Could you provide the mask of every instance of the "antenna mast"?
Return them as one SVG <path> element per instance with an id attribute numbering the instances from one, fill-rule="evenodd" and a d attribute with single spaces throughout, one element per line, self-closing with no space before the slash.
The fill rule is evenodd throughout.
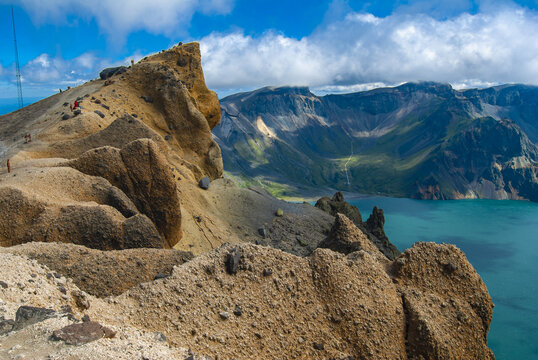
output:
<path id="1" fill-rule="evenodd" d="M 14 14 L 13 5 L 11 6 L 13 30 L 14 42 L 14 46 L 16 65 L 16 75 L 18 94 L 18 99 L 19 109 L 23 107 L 24 106 L 23 101 L 22 89 L 21 78 L 20 68 L 19 61 L 18 50 L 16 38 L 15 22 L 14 18 Z"/>

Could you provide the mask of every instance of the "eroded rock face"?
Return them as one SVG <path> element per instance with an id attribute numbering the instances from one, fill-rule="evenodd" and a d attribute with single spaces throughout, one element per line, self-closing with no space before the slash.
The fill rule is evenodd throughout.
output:
<path id="1" fill-rule="evenodd" d="M 317 249 L 310 258 L 310 263 L 313 273 L 314 283 L 321 299 L 325 302 L 328 316 L 335 325 L 345 342 L 353 346 L 353 356 L 359 359 L 406 359 L 405 340 L 405 318 L 402 308 L 401 298 L 398 296 L 396 287 L 376 258 L 363 251 L 357 252 L 355 256 L 346 258 L 341 255 L 325 249 Z"/>
<path id="2" fill-rule="evenodd" d="M 400 252 L 395 245 L 390 242 L 384 231 L 385 218 L 383 210 L 378 208 L 375 206 L 372 211 L 372 213 L 366 222 L 363 224 L 366 230 L 373 235 L 370 239 L 380 250 L 384 254 L 390 259 L 393 260 L 400 254 Z"/>
<path id="3" fill-rule="evenodd" d="M 154 331 L 163 332 L 171 344 L 188 346 L 203 354 L 228 358 L 250 358 L 255 354 L 268 358 L 299 357 L 313 358 L 406 359 L 493 359 L 486 340 L 490 317 L 491 301 L 477 274 L 456 247 L 431 243 L 417 246 L 401 255 L 387 272 L 386 263 L 362 250 L 344 256 L 327 249 L 317 249 L 309 258 L 302 258 L 269 248 L 245 244 L 224 246 L 174 269 L 172 275 L 163 281 L 132 288 L 117 298 L 115 313 L 123 314 L 118 321 L 136 326 L 148 326 Z M 230 253 L 234 256 L 235 271 L 229 272 Z M 436 264 L 429 270 L 423 261 Z M 168 314 L 155 319 L 151 313 Z"/>
<path id="4" fill-rule="evenodd" d="M 51 145 L 49 151 L 52 155 L 71 159 L 79 156 L 89 150 L 105 146 L 109 146 L 121 149 L 130 142 L 140 139 L 150 139 L 157 143 L 161 149 L 165 149 L 164 139 L 155 131 L 139 120 L 129 115 L 123 115 L 112 122 L 109 126 L 98 132 L 79 139 L 57 142 Z"/>
<path id="5" fill-rule="evenodd" d="M 223 169 L 221 152 L 219 147 L 212 137 L 211 130 L 220 120 L 220 109 L 217 95 L 206 87 L 202 69 L 199 47 L 198 43 L 192 43 L 173 48 L 163 53 L 153 56 L 147 61 L 142 61 L 133 67 L 127 79 L 131 87 L 145 96 L 149 96 L 153 101 L 152 105 L 159 109 L 163 114 L 170 135 L 174 138 L 176 146 L 180 148 L 185 160 L 199 167 L 203 173 L 213 179 L 221 177 Z"/>
<path id="6" fill-rule="evenodd" d="M 393 262 L 391 272 L 397 287 L 403 296 L 409 329 L 408 335 L 409 353 L 413 358 L 438 359 L 461 359 L 465 358 L 480 359 L 495 359 L 487 344 L 487 335 L 492 316 L 493 305 L 485 284 L 467 260 L 463 252 L 452 245 L 428 243 L 418 243 L 408 249 Z"/>
<path id="7" fill-rule="evenodd" d="M 110 147 L 103 147 L 90 150 L 68 164 L 84 173 L 105 178 L 112 184 L 122 190 L 133 202 L 138 210 L 151 219 L 162 236 L 166 239 L 168 248 L 174 246 L 181 237 L 181 216 L 180 203 L 177 193 L 177 187 L 167 162 L 156 143 L 149 139 L 139 139 L 128 144 L 121 150 Z"/>
<path id="8" fill-rule="evenodd" d="M 0 214 L 0 246 L 11 246 L 32 241 L 73 243 L 104 250 L 138 247 L 164 247 L 164 242 L 149 218 L 139 212 L 127 196 L 102 178 L 85 175 L 73 168 L 53 168 L 31 169 L 17 171 L 18 176 L 3 181 L 0 187 L 0 205 L 3 210 Z"/>

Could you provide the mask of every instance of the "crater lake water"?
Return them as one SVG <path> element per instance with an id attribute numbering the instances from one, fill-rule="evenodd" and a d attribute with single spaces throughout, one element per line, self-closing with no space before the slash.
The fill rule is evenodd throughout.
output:
<path id="1" fill-rule="evenodd" d="M 493 317 L 487 342 L 498 360 L 519 359 L 538 359 L 538 203 L 519 201 L 474 200 L 440 201 L 428 201 L 397 198 L 370 197 L 346 200 L 359 207 L 365 221 L 375 205 L 381 208 L 385 211 L 385 230 L 390 240 L 401 250 L 411 247 L 416 241 L 429 241 L 454 244 L 465 252 L 468 259 L 483 279 L 495 304 Z"/>

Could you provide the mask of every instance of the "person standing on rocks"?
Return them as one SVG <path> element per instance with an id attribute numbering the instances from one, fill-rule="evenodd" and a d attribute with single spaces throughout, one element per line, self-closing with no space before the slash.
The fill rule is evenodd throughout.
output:
<path id="1" fill-rule="evenodd" d="M 11 170 L 10 161 L 11 160 L 7 159 L 7 170 L 9 174 Z"/>

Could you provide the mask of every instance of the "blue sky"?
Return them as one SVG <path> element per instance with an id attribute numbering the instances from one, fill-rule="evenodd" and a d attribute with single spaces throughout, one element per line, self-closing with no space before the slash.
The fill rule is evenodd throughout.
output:
<path id="1" fill-rule="evenodd" d="M 427 80 L 448 82 L 459 88 L 491 85 L 510 82 L 538 83 L 538 0 L 514 1 L 474 1 L 468 0 L 436 1 L 367 1 L 193 0 L 93 0 L 31 0 L 9 1 L 0 0 L 0 98 L 16 97 L 10 5 L 14 5 L 24 94 L 29 97 L 48 96 L 59 88 L 75 85 L 95 77 L 103 67 L 122 64 L 169 47 L 178 42 L 201 41 L 204 69 L 208 86 L 222 95 L 269 85 L 306 85 L 321 93 L 353 91 L 417 80 Z"/>

